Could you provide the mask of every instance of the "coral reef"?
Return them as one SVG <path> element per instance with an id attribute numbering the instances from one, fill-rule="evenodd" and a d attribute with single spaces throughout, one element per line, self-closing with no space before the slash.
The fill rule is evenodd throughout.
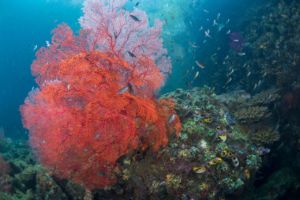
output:
<path id="1" fill-rule="evenodd" d="M 173 98 L 176 103 L 175 108 L 180 117 L 182 124 L 182 129 L 179 139 L 173 137 L 167 147 L 158 152 L 158 154 L 146 153 L 145 155 L 131 158 L 129 157 L 123 159 L 120 176 L 126 184 L 128 188 L 132 188 L 135 199 L 166 199 L 170 198 L 189 199 L 218 199 L 223 197 L 227 194 L 231 194 L 243 189 L 246 185 L 250 183 L 262 162 L 262 155 L 268 154 L 261 144 L 256 144 L 250 139 L 251 133 L 248 132 L 248 127 L 238 122 L 234 117 L 231 110 L 220 101 L 214 91 L 208 88 L 201 89 L 196 88 L 186 91 L 179 89 L 162 97 Z"/>
<path id="2" fill-rule="evenodd" d="M 254 5 L 247 5 L 247 9 L 234 24 L 234 31 L 239 31 L 244 41 L 242 49 L 238 52 L 231 49 L 219 51 L 214 50 L 217 55 L 215 60 L 209 67 L 214 70 L 214 76 L 205 79 L 206 83 L 214 86 L 218 92 L 235 90 L 229 93 L 227 97 L 221 94 L 222 101 L 234 111 L 236 120 L 243 123 L 243 130 L 247 131 L 251 142 L 265 148 L 259 148 L 263 152 L 271 151 L 266 163 L 262 168 L 259 176 L 253 185 L 248 188 L 242 195 L 231 196 L 227 199 L 299 199 L 299 193 L 299 133 L 299 80 L 299 29 L 299 2 L 295 0 L 275 0 L 270 2 L 252 1 Z M 223 39 L 217 45 L 222 47 Z M 251 110 L 261 111 L 255 114 Z"/>
<path id="3" fill-rule="evenodd" d="M 299 44 L 298 46 L 300 26 L 298 22 L 300 9 L 298 1 L 294 0 L 275 0 L 275 1 L 256 4 L 245 12 L 245 16 L 241 17 L 236 27 L 240 29 L 245 41 L 245 44 L 242 50 L 244 54 L 241 55 L 234 51 L 229 51 L 222 63 L 216 63 L 216 65 L 223 64 L 229 73 L 233 68 L 234 72 L 230 76 L 232 80 L 229 88 L 237 88 L 237 82 L 239 87 L 253 93 L 259 92 L 263 89 L 275 87 L 280 88 L 288 88 L 296 82 L 300 81 L 299 72 Z M 218 80 L 223 78 L 226 82 L 226 73 L 221 73 L 217 69 L 216 76 Z M 234 66 L 242 66 L 240 67 L 232 67 Z"/>
<path id="4" fill-rule="evenodd" d="M 244 91 L 242 90 L 232 92 L 223 94 L 217 96 L 218 101 L 219 100 L 229 107 L 233 112 L 234 118 L 243 125 L 243 130 L 249 133 L 249 139 L 258 146 L 262 146 L 271 144 L 279 140 L 280 136 L 278 129 L 280 125 L 280 118 L 278 115 L 279 110 L 278 107 L 281 99 L 280 94 L 280 90 L 276 89 L 268 89 L 256 94 L 252 96 Z"/>
<path id="5" fill-rule="evenodd" d="M 12 170 L 9 175 L 13 190 L 7 193 L 0 193 L 7 199 L 19 198 L 32 199 L 135 199 L 216 199 L 225 198 L 229 195 L 234 195 L 249 187 L 255 179 L 255 174 L 262 164 L 266 154 L 270 152 L 268 148 L 277 138 L 270 138 L 268 134 L 261 131 L 274 131 L 267 122 L 263 129 L 255 129 L 253 122 L 240 123 L 233 115 L 237 107 L 227 106 L 224 102 L 234 102 L 225 99 L 226 95 L 216 95 L 211 88 L 195 88 L 187 91 L 179 89 L 164 95 L 160 100 L 160 106 L 168 110 L 161 110 L 161 114 L 169 112 L 169 107 L 174 107 L 179 116 L 182 123 L 181 133 L 179 137 L 174 134 L 169 140 L 168 144 L 163 148 L 153 151 L 150 145 L 143 150 L 135 150 L 117 159 L 114 171 L 114 176 L 117 181 L 113 186 L 89 190 L 73 182 L 75 178 L 64 179 L 49 167 L 44 168 L 35 162 L 28 146 L 21 142 L 15 143 L 7 139 L 3 140 L 0 144 L 0 151 L 10 164 Z M 168 123 L 175 123 L 171 128 L 171 132 L 179 131 L 180 127 L 175 125 L 176 120 L 172 116 L 168 118 Z M 260 140 L 254 140 L 260 138 L 254 134 L 259 134 L 264 137 Z M 247 102 L 252 101 L 250 96 L 244 104 L 248 106 Z M 99 181 L 98 177 L 93 177 L 93 180 Z M 173 102 L 169 102 L 169 98 L 173 98 Z M 85 162 L 80 164 L 85 167 Z M 239 95 L 245 95 L 241 91 Z M 67 167 L 70 163 L 64 163 Z"/>

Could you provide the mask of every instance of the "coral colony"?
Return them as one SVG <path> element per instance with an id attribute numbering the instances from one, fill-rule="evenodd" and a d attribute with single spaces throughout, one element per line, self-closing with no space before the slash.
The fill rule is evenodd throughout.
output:
<path id="1" fill-rule="evenodd" d="M 86 0 L 83 7 L 84 16 L 80 19 L 81 29 L 79 35 L 75 36 L 69 26 L 65 24 L 59 25 L 53 32 L 52 40 L 48 47 L 40 48 L 36 54 L 36 59 L 32 65 L 32 72 L 35 77 L 39 88 L 32 90 L 21 109 L 24 125 L 30 132 L 30 142 L 40 162 L 58 176 L 70 179 L 90 189 L 107 187 L 117 182 L 115 172 L 118 166 L 117 161 L 121 156 L 137 150 L 151 150 L 155 152 L 168 143 L 169 134 L 178 134 L 181 126 L 178 118 L 174 110 L 174 103 L 170 100 L 155 100 L 155 93 L 162 85 L 166 76 L 171 71 L 171 63 L 163 46 L 160 36 L 162 24 L 159 20 L 155 22 L 154 27 L 150 27 L 145 12 L 135 9 L 131 12 L 123 9 L 126 0 L 113 1 L 109 0 Z"/>

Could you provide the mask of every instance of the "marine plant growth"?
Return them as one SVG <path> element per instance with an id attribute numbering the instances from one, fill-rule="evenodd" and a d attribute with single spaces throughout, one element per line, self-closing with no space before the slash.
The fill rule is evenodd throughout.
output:
<path id="1" fill-rule="evenodd" d="M 162 85 L 166 75 L 171 69 L 170 59 L 166 55 L 167 51 L 163 48 L 160 36 L 162 24 L 157 20 L 153 28 L 149 26 L 146 13 L 137 9 L 130 12 L 122 8 L 127 0 L 86 0 L 83 7 L 84 16 L 80 19 L 81 29 L 79 35 L 75 35 L 68 25 L 62 24 L 53 30 L 53 36 L 50 46 L 41 48 L 36 54 L 36 59 L 31 66 L 32 72 L 39 87 L 30 92 L 21 108 L 24 127 L 30 131 L 30 143 L 41 163 L 60 177 L 70 179 L 90 189 L 101 188 L 112 185 L 116 182 L 117 161 L 122 156 L 131 152 L 148 149 L 156 151 L 168 143 L 168 136 L 173 133 L 179 134 L 180 122 L 173 108 L 175 104 L 170 100 L 155 100 L 155 94 Z"/>

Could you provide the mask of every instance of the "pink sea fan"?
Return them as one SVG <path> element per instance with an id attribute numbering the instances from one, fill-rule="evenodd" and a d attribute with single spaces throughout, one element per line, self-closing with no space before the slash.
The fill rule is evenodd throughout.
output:
<path id="1" fill-rule="evenodd" d="M 158 20 L 154 21 L 154 26 L 150 27 L 147 16 L 145 12 L 136 8 L 132 12 L 126 11 L 123 7 L 127 0 L 85 0 L 83 9 L 84 15 L 80 19 L 80 23 L 83 29 L 89 30 L 89 42 L 90 50 L 96 49 L 103 52 L 111 52 L 118 56 L 122 57 L 130 63 L 135 64 L 136 58 L 145 56 L 152 59 L 158 66 L 162 73 L 167 74 L 171 72 L 171 62 L 167 54 L 167 50 L 163 46 L 162 38 L 160 37 L 162 29 L 162 22 Z"/>

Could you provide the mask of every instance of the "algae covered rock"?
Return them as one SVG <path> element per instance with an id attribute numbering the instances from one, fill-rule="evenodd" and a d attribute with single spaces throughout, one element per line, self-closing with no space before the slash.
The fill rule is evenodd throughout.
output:
<path id="1" fill-rule="evenodd" d="M 42 173 L 38 172 L 36 176 L 37 185 L 36 192 L 36 198 L 39 199 L 46 199 L 50 200 L 51 199 L 66 200 L 68 199 L 66 195 L 63 192 L 61 188 L 57 184 L 51 176 L 47 173 Z"/>
<path id="2" fill-rule="evenodd" d="M 219 98 L 210 88 L 196 88 L 186 91 L 179 89 L 173 92 L 166 94 L 161 98 L 172 98 L 176 103 L 176 110 L 180 117 L 182 125 L 181 133 L 179 137 L 173 137 L 167 147 L 160 150 L 158 154 L 148 152 L 144 155 L 124 159 L 122 164 L 121 177 L 127 184 L 132 186 L 136 198 L 144 197 L 144 199 L 218 199 L 223 197 L 227 194 L 233 193 L 243 189 L 248 184 L 252 181 L 252 178 L 261 165 L 262 161 L 262 155 L 266 153 L 261 150 L 265 147 L 260 144 L 254 143 L 251 139 L 251 130 L 248 126 L 244 126 L 233 114 L 237 111 L 227 106 Z M 246 123 L 252 119 L 245 118 Z M 249 101 L 243 100 L 245 104 Z"/>
<path id="3" fill-rule="evenodd" d="M 4 159 L 0 160 L 0 200 L 34 200 L 39 199 L 50 200 L 54 199 L 56 200 L 73 199 L 75 200 L 84 199 L 85 191 L 81 186 L 74 184 L 66 180 L 61 180 L 53 176 L 45 169 L 36 162 L 31 150 L 25 141 L 13 141 L 3 137 L 0 141 L 0 154 L 2 154 L 5 159 L 5 166 L 4 163 Z"/>

